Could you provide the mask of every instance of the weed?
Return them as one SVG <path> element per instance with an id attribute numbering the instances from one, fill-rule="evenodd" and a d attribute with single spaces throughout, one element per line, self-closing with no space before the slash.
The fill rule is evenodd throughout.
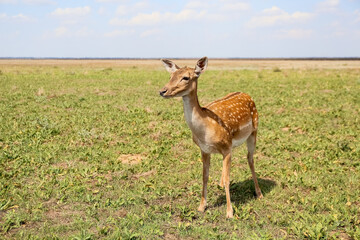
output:
<path id="1" fill-rule="evenodd" d="M 274 69 L 273 67 L 273 72 L 281 72 L 281 69 L 279 67 L 275 67 Z"/>

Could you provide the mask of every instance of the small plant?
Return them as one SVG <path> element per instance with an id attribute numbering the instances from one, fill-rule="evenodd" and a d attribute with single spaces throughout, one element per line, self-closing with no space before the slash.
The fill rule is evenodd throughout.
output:
<path id="1" fill-rule="evenodd" d="M 72 238 L 72 239 L 77 240 L 90 240 L 94 239 L 91 233 L 89 233 L 85 230 L 81 230 L 81 232 L 77 235 Z"/>
<path id="2" fill-rule="evenodd" d="M 279 67 L 275 67 L 274 69 L 273 67 L 273 72 L 281 72 L 281 69 Z"/>

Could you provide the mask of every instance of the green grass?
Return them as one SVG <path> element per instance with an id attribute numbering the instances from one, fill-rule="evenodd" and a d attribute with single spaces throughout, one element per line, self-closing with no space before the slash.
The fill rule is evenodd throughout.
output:
<path id="1" fill-rule="evenodd" d="M 256 102 L 260 120 L 257 149 L 255 156 L 255 167 L 264 196 L 261 201 L 254 198 L 254 188 L 246 158 L 246 146 L 241 146 L 234 152 L 231 173 L 231 194 L 234 210 L 234 219 L 226 220 L 225 191 L 218 186 L 222 163 L 220 155 L 212 155 L 208 193 L 208 208 L 205 213 L 197 212 L 202 186 L 202 166 L 199 149 L 192 143 L 191 133 L 184 120 L 181 99 L 162 100 L 157 91 L 170 79 L 166 71 L 153 71 L 141 69 L 35 66 L 0 68 L 0 238 L 34 239 L 209 239 L 360 239 L 360 147 L 359 142 L 360 70 L 316 70 L 281 69 L 281 71 L 267 70 L 215 70 L 205 72 L 199 80 L 199 98 L 202 105 L 234 91 L 241 91 L 250 94 Z"/>

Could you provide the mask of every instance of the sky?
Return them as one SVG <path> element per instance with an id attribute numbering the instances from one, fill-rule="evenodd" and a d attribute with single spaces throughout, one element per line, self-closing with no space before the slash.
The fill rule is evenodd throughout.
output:
<path id="1" fill-rule="evenodd" d="M 88 57 L 99 58 L 198 58 L 204 56 L 216 58 L 317 57 L 360 57 L 360 0 L 304 0 L 300 1 L 278 0 L 208 0 L 204 1 L 190 0 L 88 0 L 0 0 L 0 57 L 67 57 L 84 58 Z"/>

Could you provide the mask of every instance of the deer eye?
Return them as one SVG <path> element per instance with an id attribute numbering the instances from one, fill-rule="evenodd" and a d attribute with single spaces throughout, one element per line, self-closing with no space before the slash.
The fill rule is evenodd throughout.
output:
<path id="1" fill-rule="evenodd" d="M 187 77 L 183 77 L 182 80 L 185 80 L 187 81 L 191 78 Z"/>

